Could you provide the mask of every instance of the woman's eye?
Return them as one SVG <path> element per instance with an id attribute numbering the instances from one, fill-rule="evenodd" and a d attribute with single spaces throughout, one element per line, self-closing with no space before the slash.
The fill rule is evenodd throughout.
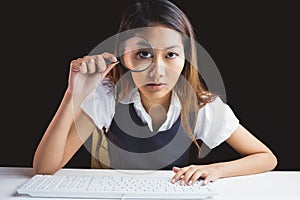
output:
<path id="1" fill-rule="evenodd" d="M 176 58 L 174 57 L 178 56 L 178 54 L 171 52 L 169 53 L 168 53 L 166 57 L 169 58 Z"/>
<path id="2" fill-rule="evenodd" d="M 140 51 L 142 52 L 138 52 L 138 56 L 142 58 L 151 58 L 152 56 L 152 54 L 150 52 L 146 51 Z"/>

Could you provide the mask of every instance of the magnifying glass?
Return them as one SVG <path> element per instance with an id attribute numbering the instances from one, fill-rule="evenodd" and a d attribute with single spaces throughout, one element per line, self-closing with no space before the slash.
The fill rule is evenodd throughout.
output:
<path id="1" fill-rule="evenodd" d="M 143 37 L 139 36 L 133 36 L 121 42 L 118 49 L 118 56 L 119 54 L 118 60 L 122 65 L 124 67 L 134 72 L 141 72 L 147 69 L 151 66 L 153 62 L 154 52 L 152 47 L 149 41 Z M 112 64 L 110 63 L 112 62 L 108 63 L 106 64 Z"/>

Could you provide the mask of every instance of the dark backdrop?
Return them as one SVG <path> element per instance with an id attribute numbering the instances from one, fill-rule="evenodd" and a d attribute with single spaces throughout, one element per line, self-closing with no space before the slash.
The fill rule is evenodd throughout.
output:
<path id="1" fill-rule="evenodd" d="M 195 28 L 198 41 L 208 52 L 216 63 L 224 81 L 227 97 L 227 101 L 244 126 L 271 148 L 278 157 L 278 162 L 277 170 L 300 170 L 300 162 L 297 158 L 298 146 L 298 121 L 299 79 L 296 70 L 299 66 L 299 33 L 297 29 L 299 22 L 299 15 L 296 6 L 287 1 L 274 2 L 250 1 L 211 1 L 173 0 L 189 16 Z M 20 2 L 2 3 L 1 8 L 1 118 L 0 166 L 18 166 L 31 167 L 34 152 L 45 130 L 56 111 L 67 86 L 69 64 L 72 59 L 86 55 L 98 44 L 116 33 L 121 11 L 128 1 L 115 0 L 99 1 L 63 4 L 46 1 L 36 3 Z M 238 155 L 225 144 L 223 144 L 210 153 L 208 159 L 214 160 L 234 158 Z M 67 166 L 72 167 L 89 167 L 90 156 L 86 148 L 81 148 Z"/>

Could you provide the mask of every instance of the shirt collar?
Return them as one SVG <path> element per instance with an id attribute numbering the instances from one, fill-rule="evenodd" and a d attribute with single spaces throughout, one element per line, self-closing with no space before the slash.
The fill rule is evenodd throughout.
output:
<path id="1" fill-rule="evenodd" d="M 125 104 L 129 104 L 139 102 L 141 102 L 140 94 L 138 89 L 137 88 L 133 88 L 129 93 L 120 100 L 120 103 Z"/>

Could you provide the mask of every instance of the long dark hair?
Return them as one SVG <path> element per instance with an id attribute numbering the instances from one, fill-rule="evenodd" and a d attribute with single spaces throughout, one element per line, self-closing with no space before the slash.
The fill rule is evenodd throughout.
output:
<path id="1" fill-rule="evenodd" d="M 174 89 L 176 91 L 182 106 L 181 113 L 181 119 L 183 127 L 200 151 L 200 148 L 193 133 L 199 108 L 203 107 L 205 104 L 214 100 L 216 95 L 210 93 L 197 69 L 197 56 L 195 44 L 195 36 L 193 28 L 188 18 L 183 11 L 170 1 L 166 0 L 134 0 L 122 14 L 121 22 L 118 31 L 119 33 L 133 29 L 145 27 L 153 27 L 159 24 L 176 31 L 187 36 L 188 41 L 185 41 L 185 53 L 186 61 L 180 77 Z M 123 67 L 114 67 L 110 74 L 109 74 L 113 82 L 116 83 L 119 81 L 123 74 L 127 72 Z M 126 82 L 122 82 L 122 91 L 129 91 L 130 86 Z M 185 82 L 188 82 L 188 86 Z"/>

